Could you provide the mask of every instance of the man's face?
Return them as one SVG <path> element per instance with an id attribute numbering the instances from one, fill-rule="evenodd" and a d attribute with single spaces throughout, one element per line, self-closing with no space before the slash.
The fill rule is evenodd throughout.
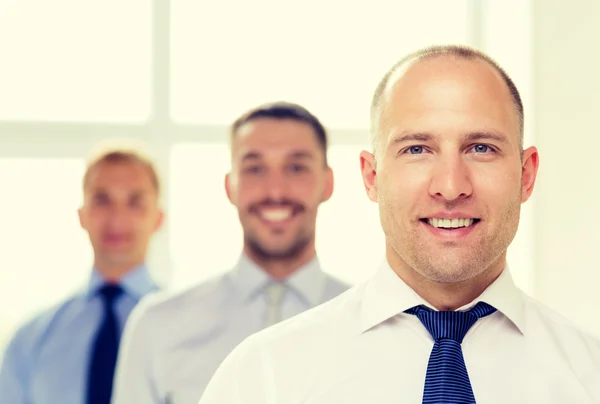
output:
<path id="1" fill-rule="evenodd" d="M 537 151 L 533 147 L 525 151 L 521 162 L 519 139 L 519 122 L 510 93 L 499 74 L 481 60 L 457 60 L 444 57 L 438 57 L 417 62 L 396 77 L 385 93 L 381 116 L 378 160 L 365 151 L 361 156 L 364 180 L 370 199 L 379 202 L 380 218 L 387 242 L 388 257 L 393 256 L 400 265 L 408 266 L 427 279 L 443 283 L 454 283 L 471 279 L 493 266 L 503 266 L 507 248 L 517 232 L 521 204 L 527 200 L 532 192 L 538 165 Z"/>
<path id="2" fill-rule="evenodd" d="M 142 164 L 135 162 L 104 162 L 91 171 L 84 192 L 84 204 L 79 212 L 81 225 L 88 233 L 97 261 L 119 266 L 135 265 L 144 260 L 150 239 L 162 222 L 162 213 L 158 207 L 157 193 L 148 171 Z"/>
<path id="3" fill-rule="evenodd" d="M 287 119 L 278 119 L 260 118 L 247 123 L 240 127 L 232 145 L 232 171 L 226 176 L 226 190 L 231 203 L 237 207 L 240 221 L 244 231 L 245 245 L 258 255 L 270 259 L 285 259 L 297 256 L 310 244 L 314 242 L 317 211 L 320 203 L 330 198 L 333 188 L 333 176 L 331 170 L 325 165 L 325 155 L 311 126 L 305 123 Z"/>

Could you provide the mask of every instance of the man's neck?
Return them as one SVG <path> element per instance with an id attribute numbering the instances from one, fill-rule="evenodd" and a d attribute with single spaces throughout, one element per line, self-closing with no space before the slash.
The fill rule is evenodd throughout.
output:
<path id="1" fill-rule="evenodd" d="M 96 259 L 94 263 L 94 268 L 104 277 L 107 282 L 117 283 L 125 276 L 129 273 L 135 268 L 141 265 L 145 261 L 141 260 L 125 264 L 126 263 L 121 263 L 107 262 L 101 259 Z"/>
<path id="2" fill-rule="evenodd" d="M 316 254 L 314 246 L 305 249 L 299 254 L 293 257 L 283 259 L 277 258 L 273 258 L 261 256 L 255 253 L 248 247 L 244 246 L 243 252 L 258 266 L 263 270 L 272 278 L 278 280 L 286 279 L 302 267 L 315 258 Z"/>
<path id="3" fill-rule="evenodd" d="M 506 264 L 506 254 L 503 254 L 499 259 L 478 275 L 470 279 L 456 283 L 445 283 L 435 282 L 426 278 L 411 268 L 395 254 L 390 253 L 388 248 L 387 258 L 388 262 L 396 274 L 412 289 L 422 298 L 438 310 L 444 310 L 453 311 L 470 303 L 483 293 L 501 274 Z"/>

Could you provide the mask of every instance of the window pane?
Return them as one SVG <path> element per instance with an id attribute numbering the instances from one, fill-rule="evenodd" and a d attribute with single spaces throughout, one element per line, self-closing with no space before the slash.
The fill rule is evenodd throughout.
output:
<path id="1" fill-rule="evenodd" d="M 322 119 L 328 127 L 345 128 L 367 128 L 370 99 L 377 83 L 387 68 L 403 55 L 416 48 L 437 43 L 467 43 L 469 24 L 467 16 L 469 0 L 427 0 L 423 1 L 401 0 L 375 0 L 362 2 L 305 0 L 300 8 L 296 3 L 274 0 L 228 0 L 218 1 L 179 0 L 172 3 L 172 111 L 174 119 L 187 123 L 228 124 L 240 113 L 256 104 L 273 100 L 284 99 L 304 104 Z"/>
<path id="2" fill-rule="evenodd" d="M 9 120 L 94 121 L 141 121 L 147 118 L 150 103 L 151 39 L 151 2 L 147 0 L 115 0 L 93 1 L 65 0 L 15 0 L 0 2 L 0 49 L 2 56 L 0 71 L 0 119 Z"/>
<path id="3" fill-rule="evenodd" d="M 174 145 L 171 153 L 169 211 L 169 219 L 173 270 L 170 285 L 175 288 L 183 287 L 208 278 L 229 268 L 237 262 L 242 246 L 242 233 L 235 208 L 228 201 L 224 186 L 224 177 L 230 167 L 229 149 L 227 144 L 210 144 L 194 143 Z"/>
<path id="4" fill-rule="evenodd" d="M 322 205 L 317 228 L 317 246 L 320 259 L 327 272 L 353 284 L 358 282 L 371 275 L 385 258 L 385 238 L 379 222 L 378 205 L 369 199 L 364 188 L 361 176 L 359 154 L 361 150 L 369 150 L 370 146 L 366 145 L 347 145 L 331 146 L 328 155 L 329 162 L 334 172 L 335 183 L 332 198 Z"/>
<path id="5" fill-rule="evenodd" d="M 85 233 L 79 226 L 77 211 L 82 199 L 81 183 L 84 167 L 83 161 L 78 159 L 16 159 L 2 158 L 0 162 L 0 182 L 4 193 L 0 201 L 0 211 L 3 216 L 0 228 L 0 243 L 3 247 L 0 257 L 0 342 L 0 352 L 18 325 L 34 313 L 53 304 L 81 285 L 89 275 L 92 261 L 92 255 Z"/>

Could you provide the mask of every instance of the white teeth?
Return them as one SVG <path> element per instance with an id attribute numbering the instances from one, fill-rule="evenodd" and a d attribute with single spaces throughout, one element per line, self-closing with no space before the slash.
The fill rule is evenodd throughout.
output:
<path id="1" fill-rule="evenodd" d="M 438 228 L 452 228 L 469 227 L 474 223 L 474 219 L 470 218 L 458 218 L 450 219 L 436 218 L 428 219 L 428 223 L 432 226 Z"/>
<path id="2" fill-rule="evenodd" d="M 263 209 L 260 213 L 261 217 L 269 221 L 276 222 L 280 222 L 285 220 L 289 218 L 292 214 L 292 209 L 288 208 L 286 209 Z"/>

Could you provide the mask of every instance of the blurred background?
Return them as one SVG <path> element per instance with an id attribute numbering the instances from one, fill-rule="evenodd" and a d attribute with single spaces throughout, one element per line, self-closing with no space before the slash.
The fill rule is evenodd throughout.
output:
<path id="1" fill-rule="evenodd" d="M 322 207 L 317 227 L 317 249 L 325 271 L 354 284 L 370 275 L 383 257 L 384 245 L 376 207 L 363 192 L 359 169 L 358 151 L 368 147 L 369 104 L 373 90 L 386 69 L 407 52 L 433 44 L 461 43 L 477 47 L 498 60 L 516 82 L 524 100 L 526 119 L 526 145 L 538 145 L 542 165 L 533 199 L 524 206 L 520 230 L 509 252 L 510 266 L 518 286 L 600 337 L 600 295 L 599 232 L 594 225 L 600 203 L 600 138 L 597 121 L 600 111 L 600 59 L 596 52 L 600 29 L 600 3 L 592 0 L 563 1 L 557 0 L 361 0 L 210 0 L 0 0 L 0 353 L 17 325 L 32 314 L 65 297 L 88 280 L 92 256 L 85 231 L 80 229 L 76 211 L 82 201 L 81 183 L 85 158 L 92 147 L 105 139 L 128 138 L 144 141 L 158 165 L 164 184 L 163 200 L 168 221 L 152 245 L 150 264 L 159 282 L 178 289 L 225 271 L 238 259 L 242 241 L 236 212 L 227 201 L 222 180 L 229 167 L 227 126 L 244 111 L 266 101 L 285 100 L 300 103 L 316 114 L 329 129 L 331 138 L 329 157 L 337 180 L 333 198 Z"/>

